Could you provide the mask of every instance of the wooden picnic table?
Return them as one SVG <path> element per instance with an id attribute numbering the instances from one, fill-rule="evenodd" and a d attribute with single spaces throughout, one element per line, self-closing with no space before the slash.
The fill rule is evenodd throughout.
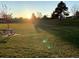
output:
<path id="1" fill-rule="evenodd" d="M 14 35 L 15 33 L 13 29 L 0 29 L 0 34 L 3 35 Z"/>

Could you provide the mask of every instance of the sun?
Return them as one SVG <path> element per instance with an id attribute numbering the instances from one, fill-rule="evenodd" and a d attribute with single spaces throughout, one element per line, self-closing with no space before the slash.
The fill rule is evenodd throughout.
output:
<path id="1" fill-rule="evenodd" d="M 16 13 L 16 17 L 21 17 L 25 18 L 30 19 L 31 17 L 32 12 L 29 10 L 21 10 L 23 11 L 18 11 L 18 13 Z"/>
<path id="2" fill-rule="evenodd" d="M 35 18 L 36 17 L 38 17 L 38 15 L 36 13 L 32 12 L 32 13 L 28 13 L 25 17 L 29 20 L 31 20 L 34 13 Z"/>
<path id="3" fill-rule="evenodd" d="M 17 17 L 21 17 L 25 18 L 29 20 L 31 20 L 32 16 L 32 13 L 34 13 L 37 18 L 37 16 L 36 11 L 26 10 L 21 10 L 23 11 L 19 11 L 17 15 L 16 13 Z"/>
<path id="4" fill-rule="evenodd" d="M 24 17 L 27 18 L 29 21 L 32 17 L 32 14 L 29 14 Z"/>
<path id="5" fill-rule="evenodd" d="M 21 15 L 23 18 L 27 18 L 28 20 L 31 19 L 32 15 L 32 13 L 30 12 L 24 12 L 26 13 L 22 13 Z"/>

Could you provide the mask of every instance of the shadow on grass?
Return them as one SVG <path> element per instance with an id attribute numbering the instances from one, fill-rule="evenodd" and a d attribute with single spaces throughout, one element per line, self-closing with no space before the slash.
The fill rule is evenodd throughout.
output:
<path id="1" fill-rule="evenodd" d="M 63 40 L 69 42 L 73 45 L 75 45 L 75 47 L 79 48 L 79 27 L 67 26 L 49 26 L 41 25 L 41 24 L 37 26 L 44 30 L 54 35 L 59 37 Z"/>
<path id="2" fill-rule="evenodd" d="M 0 35 L 0 44 L 5 43 L 7 43 L 10 38 L 11 37 L 1 37 Z"/>

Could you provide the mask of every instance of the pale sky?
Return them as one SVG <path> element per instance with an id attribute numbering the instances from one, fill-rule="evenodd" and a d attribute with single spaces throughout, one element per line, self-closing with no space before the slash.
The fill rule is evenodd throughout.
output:
<path id="1" fill-rule="evenodd" d="M 8 5 L 7 6 L 8 13 L 9 12 L 13 14 L 13 17 L 17 17 L 30 18 L 32 13 L 35 12 L 35 13 L 39 12 L 43 13 L 41 14 L 44 15 L 51 16 L 52 11 L 53 12 L 57 5 L 60 1 L 0 1 L 0 5 L 1 3 L 0 7 L 1 11 L 2 9 L 1 5 L 4 4 Z M 79 1 L 64 1 L 69 9 L 70 16 L 73 12 L 75 10 L 73 9 L 78 9 L 79 3 Z"/>

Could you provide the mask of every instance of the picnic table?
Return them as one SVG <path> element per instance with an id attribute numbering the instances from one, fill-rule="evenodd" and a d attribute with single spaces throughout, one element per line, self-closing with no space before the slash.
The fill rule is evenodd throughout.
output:
<path id="1" fill-rule="evenodd" d="M 11 29 L 0 29 L 0 34 L 3 35 L 10 35 L 8 36 L 13 35 L 15 34 L 14 30 L 10 28 Z"/>

